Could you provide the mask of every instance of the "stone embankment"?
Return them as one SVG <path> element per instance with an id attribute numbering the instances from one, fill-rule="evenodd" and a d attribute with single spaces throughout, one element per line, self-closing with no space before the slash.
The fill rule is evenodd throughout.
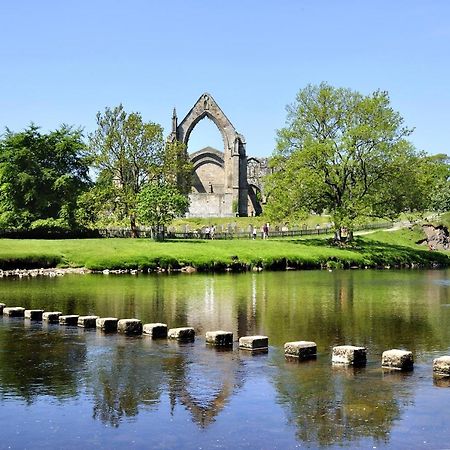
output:
<path id="1" fill-rule="evenodd" d="M 83 268 L 41 268 L 39 269 L 26 269 L 4 270 L 0 269 L 0 278 L 7 277 L 14 277 L 23 278 L 34 277 L 53 277 L 62 276 L 66 274 L 80 274 L 91 273 L 91 271 L 87 269 Z"/>

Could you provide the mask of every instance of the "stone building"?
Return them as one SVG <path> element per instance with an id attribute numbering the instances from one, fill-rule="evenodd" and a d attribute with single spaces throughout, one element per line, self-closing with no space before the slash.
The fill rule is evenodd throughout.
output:
<path id="1" fill-rule="evenodd" d="M 223 151 L 208 146 L 191 154 L 190 158 L 193 165 L 193 174 L 192 189 L 190 195 L 190 208 L 187 215 L 191 217 L 222 217 L 258 215 L 262 212 L 262 204 L 264 200 L 262 179 L 268 172 L 268 158 L 246 157 L 246 142 L 244 136 L 237 131 L 210 94 L 204 93 L 179 124 L 175 108 L 172 119 L 172 131 L 168 138 L 169 142 L 176 140 L 185 144 L 188 152 L 188 145 L 190 134 L 199 121 L 206 117 L 213 121 L 221 133 L 224 144 Z"/>

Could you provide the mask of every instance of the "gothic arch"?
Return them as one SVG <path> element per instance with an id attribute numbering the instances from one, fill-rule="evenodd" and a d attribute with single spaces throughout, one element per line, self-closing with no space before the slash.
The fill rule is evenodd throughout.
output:
<path id="1" fill-rule="evenodd" d="M 224 180 L 217 180 L 216 185 L 224 187 L 216 191 L 212 188 L 208 193 L 204 187 L 191 194 L 191 208 L 194 203 L 198 205 L 196 212 L 200 209 L 202 201 L 206 210 L 211 209 L 213 204 L 221 204 L 220 209 L 216 208 L 220 215 L 226 215 L 231 216 L 235 214 L 233 205 L 237 205 L 239 215 L 246 216 L 248 207 L 247 198 L 247 163 L 244 137 L 238 133 L 230 121 L 210 94 L 204 93 L 199 98 L 184 118 L 179 124 L 175 109 L 172 119 L 172 132 L 168 139 L 172 141 L 178 141 L 185 144 L 187 151 L 190 134 L 197 124 L 206 117 L 213 121 L 221 133 L 224 144 L 223 153 L 208 147 L 191 155 L 191 160 L 194 166 L 194 179 L 201 182 L 202 176 L 198 171 L 203 169 L 203 178 L 208 164 L 217 179 L 219 172 L 215 172 L 215 167 L 220 166 L 224 171 L 220 173 Z M 197 194 L 210 194 L 209 198 L 193 197 Z M 220 199 L 213 196 L 222 195 Z"/>

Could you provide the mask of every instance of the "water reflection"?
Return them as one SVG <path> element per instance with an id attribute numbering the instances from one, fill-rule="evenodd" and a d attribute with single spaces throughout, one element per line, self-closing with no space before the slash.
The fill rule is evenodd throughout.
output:
<path id="1" fill-rule="evenodd" d="M 163 321 L 171 326 L 194 325 L 199 337 L 194 343 L 180 344 L 141 337 L 132 338 L 67 327 L 48 326 L 3 317 L 0 321 L 0 392 L 4 403 L 22 400 L 31 405 L 43 397 L 52 397 L 64 403 L 71 398 L 89 405 L 93 420 L 117 429 L 137 422 L 140 417 L 167 416 L 182 430 L 193 433 L 180 418 L 187 414 L 191 423 L 204 433 L 228 429 L 231 422 L 239 430 L 256 417 L 264 417 L 255 430 L 245 430 L 249 440 L 262 445 L 269 435 L 279 437 L 289 431 L 297 441 L 318 446 L 350 446 L 372 442 L 378 445 L 389 445 L 398 424 L 406 420 L 413 427 L 416 392 L 438 389 L 441 397 L 432 397 L 428 410 L 415 413 L 419 417 L 442 408 L 450 398 L 450 389 L 439 388 L 446 383 L 433 381 L 429 367 L 433 357 L 448 352 L 450 344 L 450 308 L 441 307 L 450 303 L 448 285 L 440 281 L 444 272 L 372 272 L 319 272 L 180 277 L 66 277 L 54 280 L 35 280 L 26 283 L 3 281 L 0 301 L 32 308 L 39 307 L 73 313 L 138 317 L 145 321 Z M 202 336 L 205 331 L 223 328 L 233 331 L 236 337 L 248 334 L 267 334 L 270 338 L 271 348 L 268 356 L 252 357 L 236 350 L 221 352 L 206 346 Z M 330 367 L 331 346 L 344 343 L 366 345 L 369 349 L 368 368 L 351 370 Z M 379 367 L 381 351 L 394 347 L 404 347 L 414 352 L 418 367 L 412 374 L 384 373 Z M 319 354 L 317 360 L 299 364 L 286 361 L 282 353 L 283 342 L 300 339 L 317 341 Z M 286 423 L 287 429 L 280 428 L 280 421 Z"/>

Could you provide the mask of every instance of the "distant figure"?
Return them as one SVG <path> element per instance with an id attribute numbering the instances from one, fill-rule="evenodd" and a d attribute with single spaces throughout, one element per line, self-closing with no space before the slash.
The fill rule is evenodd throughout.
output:
<path id="1" fill-rule="evenodd" d="M 210 228 L 210 237 L 213 241 L 214 239 L 216 229 L 215 225 L 212 225 Z"/>
<path id="2" fill-rule="evenodd" d="M 317 224 L 316 226 L 317 234 L 320 234 L 320 224 Z"/>
<path id="3" fill-rule="evenodd" d="M 263 237 L 264 239 L 268 239 L 269 235 L 269 224 L 267 223 L 263 225 Z"/>
<path id="4" fill-rule="evenodd" d="M 209 239 L 210 237 L 210 229 L 211 228 L 207 227 L 205 229 L 205 238 Z"/>
<path id="5" fill-rule="evenodd" d="M 253 226 L 252 233 L 252 237 L 254 241 L 256 239 L 257 231 L 255 226 Z"/>
<path id="6" fill-rule="evenodd" d="M 264 239 L 265 234 L 264 233 L 264 229 L 265 225 L 262 225 L 261 228 L 261 239 Z"/>

